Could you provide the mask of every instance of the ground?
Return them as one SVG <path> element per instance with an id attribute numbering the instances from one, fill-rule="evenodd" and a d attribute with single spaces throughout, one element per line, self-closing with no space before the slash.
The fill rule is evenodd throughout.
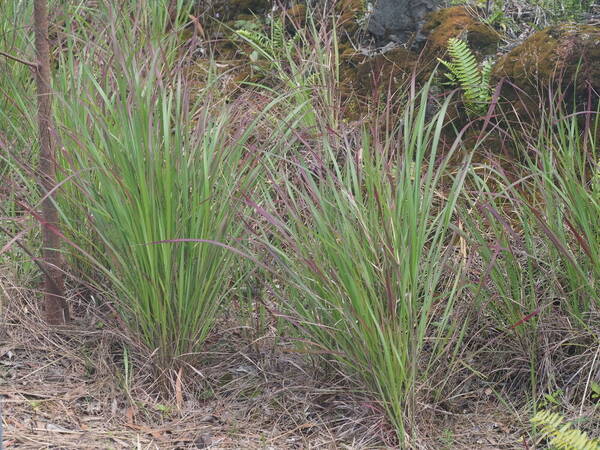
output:
<path id="1" fill-rule="evenodd" d="M 189 381 L 176 382 L 172 399 L 159 395 L 152 371 L 144 371 L 144 362 L 137 361 L 131 366 L 143 368 L 129 371 L 128 356 L 122 352 L 127 338 L 96 309 L 79 306 L 75 311 L 75 322 L 67 328 L 53 332 L 46 332 L 34 304 L 21 298 L 21 311 L 10 311 L 4 316 L 2 345 L 0 349 L 0 394 L 3 398 L 4 444 L 6 448 L 258 448 L 336 448 L 340 442 L 363 448 L 384 438 L 382 416 L 365 404 L 369 399 L 351 393 L 347 385 L 335 374 L 317 376 L 315 369 L 307 366 L 299 355 L 285 351 L 266 335 L 257 340 L 247 339 L 247 345 L 235 351 L 226 344 L 244 339 L 242 329 L 232 329 L 212 335 L 206 357 L 208 364 L 190 370 Z M 98 330 L 97 323 L 108 323 Z"/>
<path id="2" fill-rule="evenodd" d="M 12 308 L 2 316 L 0 356 L 0 395 L 3 399 L 4 448 L 34 449 L 47 448 L 76 449 L 175 449 L 198 448 L 230 449 L 389 448 L 394 446 L 393 433 L 376 404 L 363 394 L 356 393 L 344 378 L 334 371 L 325 373 L 293 351 L 289 343 L 277 341 L 269 329 L 256 339 L 249 330 L 222 322 L 209 341 L 204 364 L 191 369 L 183 380 L 171 373 L 173 387 L 171 396 L 160 395 L 155 377 L 148 365 L 123 351 L 131 343 L 105 308 L 87 304 L 78 296 L 73 296 L 75 321 L 69 327 L 49 332 L 41 321 L 35 298 L 30 291 L 3 284 L 5 293 L 13 297 Z M 419 441 L 412 443 L 413 448 L 450 449 L 524 449 L 522 431 L 528 427 L 526 414 L 521 423 L 485 390 L 460 393 L 461 399 L 450 408 L 420 403 Z"/>

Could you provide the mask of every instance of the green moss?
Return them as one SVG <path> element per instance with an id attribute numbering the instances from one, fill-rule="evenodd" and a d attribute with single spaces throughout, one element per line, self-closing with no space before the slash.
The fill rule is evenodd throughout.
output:
<path id="1" fill-rule="evenodd" d="M 513 83 L 530 94 L 537 94 L 538 87 L 547 85 L 552 82 L 559 82 L 564 87 L 570 86 L 576 80 L 576 90 L 580 91 L 590 86 L 596 90 L 600 89 L 600 26 L 564 24 L 547 28 L 533 35 L 499 60 L 494 69 L 494 79 L 506 77 Z"/>
<path id="2" fill-rule="evenodd" d="M 550 27 L 536 33 L 498 60 L 493 70 L 492 81 L 497 82 L 504 79 L 502 90 L 503 103 L 509 104 L 505 110 L 508 120 L 529 120 L 531 126 L 535 126 L 540 108 L 548 107 L 549 87 L 556 94 L 563 93 L 566 108 L 573 111 L 594 110 L 598 107 L 596 96 L 592 96 L 593 105 L 588 104 L 589 88 L 600 92 L 600 26 L 567 24 Z M 595 140 L 600 141 L 600 128 Z M 583 116 L 581 116 L 581 127 L 585 125 Z"/>

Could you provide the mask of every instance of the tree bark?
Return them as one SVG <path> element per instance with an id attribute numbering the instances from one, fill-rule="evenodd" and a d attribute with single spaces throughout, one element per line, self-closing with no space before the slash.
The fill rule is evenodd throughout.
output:
<path id="1" fill-rule="evenodd" d="M 48 9 L 47 0 L 34 0 L 34 26 L 37 63 L 36 71 L 39 136 L 40 140 L 39 181 L 41 192 L 44 197 L 42 204 L 42 257 L 45 268 L 44 299 L 46 319 L 49 325 L 57 325 L 64 324 L 69 321 L 69 311 L 65 296 L 64 281 L 64 272 L 62 266 L 62 259 L 59 249 L 61 241 L 58 231 L 58 214 L 54 201 L 54 194 L 47 195 L 56 184 L 56 164 L 54 139 L 52 125 L 52 108 L 49 47 L 48 32 Z"/>

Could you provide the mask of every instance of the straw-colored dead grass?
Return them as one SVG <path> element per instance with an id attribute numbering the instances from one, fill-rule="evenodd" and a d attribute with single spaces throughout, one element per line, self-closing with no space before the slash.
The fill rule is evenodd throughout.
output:
<path id="1" fill-rule="evenodd" d="M 3 279 L 3 290 L 12 300 L 2 319 L 2 344 L 0 348 L 0 394 L 3 399 L 4 444 L 6 448 L 229 448 L 381 448 L 385 439 L 394 435 L 370 399 L 351 393 L 346 382 L 335 373 L 324 374 L 309 366 L 299 355 L 285 351 L 285 345 L 275 346 L 271 336 L 240 345 L 240 329 L 231 328 L 210 337 L 205 365 L 191 369 L 180 383 L 172 373 L 172 394 L 160 394 L 152 367 L 136 353 L 134 345 L 121 331 L 106 307 L 88 305 L 74 293 L 71 299 L 75 321 L 68 327 L 50 333 L 41 320 L 34 293 L 10 284 Z M 128 381 L 124 377 L 123 345 L 130 346 L 133 370 Z M 224 322 L 218 329 L 229 328 Z"/>
<path id="2" fill-rule="evenodd" d="M 367 397 L 352 391 L 348 383 L 333 369 L 328 373 L 311 364 L 306 357 L 292 352 L 286 342 L 276 341 L 271 326 L 257 339 L 253 339 L 231 319 L 224 318 L 208 341 L 203 365 L 191 369 L 179 383 L 177 374 L 166 374 L 172 381 L 170 394 L 161 393 L 153 367 L 125 334 L 106 305 L 92 305 L 75 291 L 71 292 L 74 321 L 69 327 L 49 332 L 40 318 L 36 293 L 16 286 L 3 276 L 2 291 L 11 301 L 2 318 L 0 356 L 0 395 L 3 399 L 4 444 L 6 448 L 32 449 L 47 448 L 84 449 L 109 448 L 169 449 L 178 448 L 251 449 L 347 449 L 394 448 L 394 432 L 375 403 Z M 440 405 L 419 403 L 418 421 L 407 445 L 416 449 L 523 449 L 523 434 L 528 430 L 528 414 L 508 413 L 496 397 L 478 383 L 467 383 L 460 395 Z M 130 348 L 129 357 L 133 371 L 126 381 L 123 346 Z"/>

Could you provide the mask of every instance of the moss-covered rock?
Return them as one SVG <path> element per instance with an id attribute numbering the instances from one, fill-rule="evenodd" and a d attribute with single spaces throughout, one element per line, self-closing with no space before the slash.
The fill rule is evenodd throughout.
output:
<path id="1" fill-rule="evenodd" d="M 471 49 L 479 56 L 485 56 L 495 54 L 502 35 L 491 27 L 481 22 L 476 18 L 464 7 L 459 6 L 438 10 L 429 15 L 423 28 L 423 32 L 427 37 L 426 49 L 429 55 L 439 57 L 445 53 L 449 39 L 466 35 L 466 39 Z"/>
<path id="2" fill-rule="evenodd" d="M 560 101 L 567 112 L 591 110 L 595 111 L 598 106 L 598 96 L 589 90 L 600 92 L 600 26 L 577 24 L 561 24 L 544 29 L 532 35 L 498 60 L 493 70 L 492 81 L 496 83 L 503 80 L 501 95 L 501 103 L 508 121 L 526 122 L 529 127 L 535 128 L 540 117 L 540 110 L 549 108 L 551 103 L 554 110 L 560 107 L 555 103 Z M 579 116 L 581 127 L 585 126 L 585 115 Z M 600 129 L 597 129 L 596 142 L 600 141 Z"/>
<path id="3" fill-rule="evenodd" d="M 211 6 L 209 13 L 214 16 L 223 21 L 231 20 L 242 14 L 261 14 L 271 10 L 273 4 L 273 0 L 217 0 L 212 2 Z M 203 2 L 199 2 L 199 7 L 203 9 Z"/>
<path id="4" fill-rule="evenodd" d="M 377 55 L 357 66 L 356 71 L 356 79 L 358 83 L 355 89 L 364 94 L 369 93 L 374 85 L 382 85 L 386 90 L 390 87 L 393 89 L 401 84 L 413 71 L 417 62 L 417 55 L 401 46 L 385 53 Z"/>
<path id="5" fill-rule="evenodd" d="M 341 64 L 340 71 L 342 99 L 346 107 L 346 117 L 352 120 L 360 118 L 363 112 L 367 111 L 370 105 L 379 101 L 385 102 L 388 93 L 394 94 L 406 81 L 417 67 L 418 55 L 402 47 L 398 47 L 381 54 L 369 57 L 365 55 L 355 53 L 350 46 L 340 45 Z"/>
<path id="6" fill-rule="evenodd" d="M 338 36 L 341 42 L 346 42 L 356 34 L 360 29 L 360 22 L 364 19 L 366 12 L 365 6 L 366 2 L 363 0 L 337 0 L 335 4 L 335 9 L 337 16 L 337 22 Z"/>
<path id="7" fill-rule="evenodd" d="M 531 96 L 536 97 L 541 90 L 553 84 L 564 88 L 575 89 L 575 93 L 581 98 L 586 95 L 588 86 L 600 92 L 600 26 L 589 25 L 564 24 L 547 28 L 530 36 L 527 40 L 502 57 L 494 67 L 493 75 L 495 80 L 506 78 L 513 84 Z M 517 98 L 518 93 L 515 89 L 506 84 L 503 94 L 509 99 Z"/>

